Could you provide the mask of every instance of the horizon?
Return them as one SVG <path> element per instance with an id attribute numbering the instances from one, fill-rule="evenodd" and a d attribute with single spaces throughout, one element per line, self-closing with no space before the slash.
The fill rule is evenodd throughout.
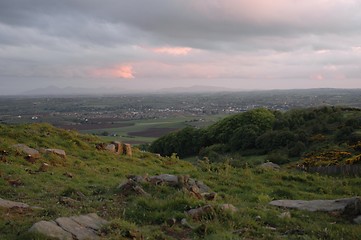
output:
<path id="1" fill-rule="evenodd" d="M 354 0 L 314 0 L 296 1 L 279 0 L 268 2 L 257 0 L 250 2 L 245 0 L 203 1 L 175 1 L 157 0 L 149 2 L 123 1 L 108 0 L 100 2 L 91 2 L 83 0 L 63 1 L 55 4 L 47 1 L 36 0 L 30 1 L 0 1 L 0 32 L 0 95 L 16 95 L 50 86 L 65 88 L 111 89 L 115 91 L 144 92 L 152 92 L 172 88 L 188 88 L 194 86 L 220 87 L 236 91 L 288 89 L 308 89 L 331 88 L 350 89 L 361 88 L 361 2 Z"/>

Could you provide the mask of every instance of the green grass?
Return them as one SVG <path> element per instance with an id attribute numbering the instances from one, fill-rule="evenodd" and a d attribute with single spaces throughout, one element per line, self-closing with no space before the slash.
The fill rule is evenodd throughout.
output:
<path id="1" fill-rule="evenodd" d="M 361 233 L 360 227 L 343 218 L 324 213 L 312 213 L 290 209 L 291 219 L 284 219 L 277 217 L 286 210 L 270 206 L 268 202 L 274 199 L 302 199 L 306 200 L 342 198 L 361 195 L 361 180 L 357 178 L 323 176 L 285 169 L 278 171 L 262 169 L 251 164 L 238 167 L 221 162 L 212 164 L 199 161 L 188 162 L 174 158 L 160 158 L 151 153 L 135 150 L 132 158 L 95 150 L 95 144 L 103 140 L 90 135 L 81 135 L 76 132 L 60 130 L 44 124 L 10 126 L 0 125 L 0 150 L 5 150 L 10 153 L 0 164 L 0 198 L 23 202 L 44 208 L 44 210 L 35 210 L 19 211 L 0 209 L 0 239 L 41 239 L 27 233 L 32 224 L 41 220 L 53 220 L 58 217 L 95 212 L 111 222 L 103 229 L 106 239 L 129 239 L 129 230 L 137 231 L 145 237 L 151 239 L 179 239 L 183 238 L 198 239 L 358 239 Z M 189 175 L 193 178 L 201 180 L 219 194 L 214 202 L 196 199 L 181 188 L 144 184 L 143 188 L 152 196 L 121 196 L 116 188 L 130 174 L 143 175 L 147 174 L 151 175 L 163 173 Z M 45 147 L 61 148 L 67 151 L 67 160 L 51 155 L 44 155 L 33 164 L 26 161 L 22 154 L 11 148 L 14 143 L 24 143 L 33 147 Z M 191 220 L 184 212 L 190 209 L 208 204 L 215 206 L 223 203 L 229 203 L 234 205 L 240 210 L 233 214 L 226 212 L 215 211 L 211 216 L 198 220 Z M 62 195 L 79 200 L 72 206 L 61 205 L 58 200 Z M 265 160 L 263 156 L 242 156 L 240 160 L 255 163 Z M 42 162 L 48 162 L 51 166 L 48 172 L 36 172 Z M 179 225 L 181 218 L 186 218 L 193 230 Z M 15 188 L 7 182 L 18 178 L 23 184 Z M 173 228 L 165 223 L 169 218 L 176 218 L 178 222 Z M 63 175 L 68 172 L 72 174 L 73 178 Z M 86 196 L 81 197 L 80 192 Z"/>
<path id="2" fill-rule="evenodd" d="M 120 141 L 132 143 L 150 143 L 157 139 L 157 137 L 137 136 L 132 136 L 128 133 L 135 132 L 139 132 L 148 130 L 150 128 L 160 128 L 181 129 L 187 126 L 203 127 L 208 126 L 218 120 L 223 116 L 221 115 L 212 115 L 210 116 L 199 117 L 191 116 L 182 116 L 174 118 L 160 119 L 151 119 L 137 120 L 127 121 L 124 123 L 132 123 L 132 125 L 123 127 L 115 128 L 102 128 L 90 130 L 85 130 L 81 131 L 82 133 L 95 134 L 100 135 L 104 132 L 107 132 L 113 134 L 115 133 L 118 136 L 99 136 L 103 139 L 109 141 Z M 204 121 L 193 121 L 196 119 L 204 119 Z M 121 121 L 117 123 L 122 123 Z"/>

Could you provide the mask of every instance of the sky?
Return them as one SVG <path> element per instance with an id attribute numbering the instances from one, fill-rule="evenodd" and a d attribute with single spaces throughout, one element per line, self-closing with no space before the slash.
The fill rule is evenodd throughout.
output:
<path id="1" fill-rule="evenodd" d="M 234 89 L 286 89 L 309 88 L 361 88 L 361 0 L 150 0 L 0 0 L 0 94 L 16 94 L 33 89 L 51 86 L 84 88 L 152 91 L 166 88 L 195 86 L 217 86 Z"/>

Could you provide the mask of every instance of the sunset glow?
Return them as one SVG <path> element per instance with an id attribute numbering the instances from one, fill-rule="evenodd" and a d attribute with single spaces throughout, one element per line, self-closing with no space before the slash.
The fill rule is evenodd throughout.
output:
<path id="1" fill-rule="evenodd" d="M 191 51 L 192 50 L 191 48 L 183 47 L 163 47 L 161 48 L 153 48 L 152 51 L 156 53 L 162 54 L 177 55 L 188 55 Z"/>

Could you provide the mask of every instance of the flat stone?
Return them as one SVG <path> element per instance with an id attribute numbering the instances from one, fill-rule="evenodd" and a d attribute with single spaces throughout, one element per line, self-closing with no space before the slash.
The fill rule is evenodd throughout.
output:
<path id="1" fill-rule="evenodd" d="M 32 232 L 39 233 L 48 237 L 49 237 L 61 240 L 73 240 L 72 234 L 66 231 L 57 225 L 55 222 L 51 221 L 41 221 L 34 224 L 33 225 L 29 230 L 29 232 Z"/>
<path id="2" fill-rule="evenodd" d="M 40 152 L 35 149 L 31 148 L 24 144 L 16 144 L 14 145 L 13 146 L 13 147 L 24 153 L 28 156 L 34 159 L 40 158 Z"/>
<path id="3" fill-rule="evenodd" d="M 70 218 L 79 224 L 88 228 L 90 228 L 96 230 L 100 230 L 100 228 L 104 225 L 108 223 L 109 222 L 101 218 L 95 213 L 91 213 L 86 215 L 74 216 Z"/>
<path id="4" fill-rule="evenodd" d="M 270 205 L 287 208 L 291 208 L 309 211 L 313 212 L 317 211 L 330 212 L 335 212 L 333 211 L 339 212 L 343 214 L 353 216 L 351 215 L 358 216 L 361 212 L 361 201 L 359 197 L 355 197 L 353 198 L 348 198 L 332 200 L 313 200 L 309 201 L 299 200 L 276 200 L 269 203 Z"/>
<path id="5" fill-rule="evenodd" d="M 66 231 L 71 233 L 72 234 L 79 240 L 88 240 L 99 239 L 98 235 L 95 234 L 95 232 L 88 228 L 78 223 L 72 219 L 67 217 L 59 217 L 61 218 L 57 218 L 55 221 L 60 227 Z"/>
<path id="6" fill-rule="evenodd" d="M 171 185 L 178 185 L 178 176 L 169 174 L 160 174 L 162 175 L 153 176 L 149 177 L 150 182 L 153 183 L 157 184 L 161 183 L 165 183 Z"/>
<path id="7" fill-rule="evenodd" d="M 64 150 L 60 149 L 45 149 L 46 154 L 47 153 L 51 153 L 59 156 L 63 158 L 66 158 L 66 152 Z"/>
<path id="8" fill-rule="evenodd" d="M 27 208 L 31 207 L 29 205 L 24 203 L 18 202 L 7 200 L 0 198 L 0 207 L 7 208 Z"/>
<path id="9" fill-rule="evenodd" d="M 268 162 L 261 164 L 260 167 L 271 169 L 280 169 L 280 166 L 279 165 L 272 162 Z"/>

